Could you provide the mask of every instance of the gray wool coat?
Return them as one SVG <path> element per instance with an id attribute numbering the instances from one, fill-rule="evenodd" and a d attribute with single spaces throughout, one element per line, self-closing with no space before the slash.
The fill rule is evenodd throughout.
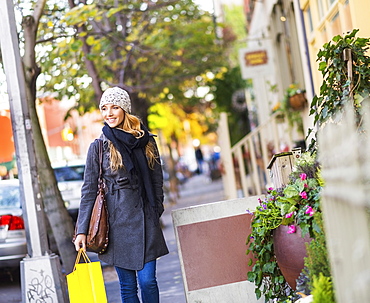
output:
<path id="1" fill-rule="evenodd" d="M 99 255 L 99 259 L 107 264 L 131 270 L 141 270 L 145 263 L 152 261 L 168 253 L 168 249 L 159 223 L 159 219 L 155 219 L 155 216 L 148 202 L 144 202 L 139 192 L 137 176 L 132 177 L 124 168 L 115 172 L 110 169 L 109 162 L 110 161 L 108 139 L 103 135 L 99 138 L 103 140 L 103 163 L 102 167 L 103 175 L 106 185 L 106 195 L 109 217 L 109 243 L 106 252 Z M 81 201 L 77 223 L 77 234 L 87 234 L 89 221 L 97 192 L 99 168 L 98 142 L 94 141 L 90 146 L 88 151 L 84 176 L 84 181 L 81 192 Z M 155 200 L 162 215 L 163 211 L 163 175 L 161 165 L 157 162 L 153 170 L 150 169 L 155 196 Z M 153 136 L 149 139 L 155 144 Z"/>

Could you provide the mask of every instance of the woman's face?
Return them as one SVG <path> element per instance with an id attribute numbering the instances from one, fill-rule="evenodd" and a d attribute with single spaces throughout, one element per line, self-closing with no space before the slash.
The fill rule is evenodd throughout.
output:
<path id="1" fill-rule="evenodd" d="M 123 122 L 125 116 L 125 112 L 124 111 L 120 106 L 110 103 L 109 103 L 102 106 L 101 109 L 102 116 L 105 122 L 112 128 L 114 128 L 121 125 Z"/>

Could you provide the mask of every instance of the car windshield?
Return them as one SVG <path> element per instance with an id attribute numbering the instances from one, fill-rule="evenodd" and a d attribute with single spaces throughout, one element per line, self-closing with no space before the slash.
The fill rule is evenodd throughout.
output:
<path id="1" fill-rule="evenodd" d="M 21 207 L 20 202 L 20 196 L 19 187 L 14 185 L 1 185 L 0 188 L 0 208 L 4 209 L 5 208 L 12 208 L 16 207 L 20 208 Z"/>
<path id="2" fill-rule="evenodd" d="M 72 181 L 81 181 L 83 180 L 84 172 L 84 165 L 77 165 L 75 166 L 69 166 L 54 168 L 54 172 L 57 180 L 57 182 Z"/>

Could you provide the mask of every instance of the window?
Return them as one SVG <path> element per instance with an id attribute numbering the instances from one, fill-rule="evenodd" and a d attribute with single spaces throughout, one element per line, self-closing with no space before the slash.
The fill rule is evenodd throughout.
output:
<path id="1" fill-rule="evenodd" d="M 310 32 L 313 32 L 313 24 L 312 19 L 311 8 L 308 6 L 306 10 L 306 14 L 308 25 Z"/>
<path id="2" fill-rule="evenodd" d="M 336 0 L 327 0 L 327 5 L 329 9 L 331 6 Z"/>
<path id="3" fill-rule="evenodd" d="M 19 208 L 21 207 L 20 198 L 20 190 L 18 185 L 9 185 L 5 183 L 6 184 L 1 184 L 0 189 L 0 207 L 1 209 L 10 208 L 15 208 L 13 207 Z"/>
<path id="4" fill-rule="evenodd" d="M 339 12 L 337 12 L 333 17 L 331 20 L 331 24 L 332 34 L 333 36 L 338 35 L 340 35 L 342 33 L 341 28 L 340 20 L 339 16 Z"/>
<path id="5" fill-rule="evenodd" d="M 318 12 L 319 20 L 321 20 L 324 16 L 323 4 L 322 0 L 316 0 L 317 4 Z"/>
<path id="6" fill-rule="evenodd" d="M 72 181 L 81 181 L 83 180 L 84 170 L 85 165 L 77 165 L 75 166 L 69 166 L 54 168 L 54 172 L 57 180 L 57 182 Z"/>
<path id="7" fill-rule="evenodd" d="M 352 23 L 352 19 L 349 5 L 349 1 L 348 0 L 344 3 L 342 11 L 342 18 L 344 21 L 343 28 L 343 32 L 347 32 L 352 30 L 353 28 Z"/>
<path id="8" fill-rule="evenodd" d="M 326 29 L 326 27 L 325 27 L 320 31 L 322 42 L 322 43 L 326 43 L 328 41 L 328 37 Z"/>

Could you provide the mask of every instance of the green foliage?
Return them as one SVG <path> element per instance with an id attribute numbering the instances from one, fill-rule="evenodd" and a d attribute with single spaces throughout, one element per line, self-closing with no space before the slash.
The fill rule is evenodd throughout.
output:
<path id="1" fill-rule="evenodd" d="M 314 115 L 314 123 L 320 127 L 326 122 L 336 120 L 340 120 L 340 116 L 333 117 L 338 113 L 342 113 L 345 104 L 352 102 L 353 107 L 357 115 L 361 115 L 360 111 L 363 101 L 369 97 L 370 91 L 370 58 L 367 53 L 370 45 L 370 38 L 361 38 L 355 37 L 359 30 L 355 29 L 350 33 L 343 36 L 337 35 L 329 42 L 324 44 L 317 54 L 317 61 L 319 61 L 319 71 L 322 73 L 323 79 L 319 95 L 315 96 L 312 101 L 310 111 L 310 115 Z M 353 82 L 351 83 L 348 76 L 347 61 L 344 60 L 343 53 L 344 49 L 349 49 L 352 55 L 353 67 Z M 311 143 L 309 149 L 316 150 L 316 137 Z M 349 97 L 353 94 L 353 100 Z M 309 135 L 313 132 L 311 129 Z"/>
<path id="2" fill-rule="evenodd" d="M 278 111 L 284 114 L 287 118 L 290 127 L 295 127 L 298 132 L 303 134 L 304 131 L 303 126 L 303 121 L 300 110 L 296 110 L 291 107 L 290 102 L 290 97 L 293 97 L 294 95 L 304 93 L 305 91 L 299 88 L 300 87 L 296 84 L 291 84 L 285 91 L 283 99 L 280 106 L 276 108 L 274 108 L 274 112 Z"/>
<path id="3" fill-rule="evenodd" d="M 161 129 L 164 136 L 169 143 L 172 135 L 173 136 L 175 133 L 177 138 L 181 135 L 178 133 L 182 128 L 182 123 L 181 119 L 184 114 L 181 115 L 171 104 L 165 103 L 155 103 L 149 110 L 148 125 L 151 130 L 156 130 Z"/>
<path id="4" fill-rule="evenodd" d="M 302 238 L 308 233 L 314 237 L 314 231 L 320 229 L 313 219 L 313 215 L 321 210 L 319 206 L 322 182 L 319 170 L 319 166 L 314 155 L 305 152 L 297 161 L 290 176 L 290 180 L 285 187 L 278 189 L 274 189 L 270 188 L 266 197 L 255 210 L 252 222 L 252 231 L 247 241 L 248 248 L 247 255 L 251 252 L 256 260 L 252 269 L 248 274 L 248 280 L 256 285 L 255 293 L 258 299 L 263 294 L 267 301 L 271 299 L 277 299 L 281 302 L 289 299 L 293 292 L 286 283 L 277 264 L 274 252 L 273 241 L 273 230 L 282 224 L 291 226 L 288 233 L 294 233 L 297 225 L 301 228 Z M 250 266 L 254 262 L 250 259 Z"/>
<path id="5" fill-rule="evenodd" d="M 234 46 L 230 50 L 230 55 L 228 55 L 228 58 L 231 63 L 231 66 L 239 66 L 239 50 L 241 47 L 245 47 L 245 41 L 247 37 L 246 25 L 246 21 L 244 11 L 241 5 L 230 4 L 223 7 L 225 20 L 224 29 L 223 33 L 224 37 L 227 36 L 228 32 L 231 32 L 230 37 L 235 39 L 229 39 L 234 42 Z"/>
<path id="6" fill-rule="evenodd" d="M 273 241 L 273 230 L 282 224 L 283 218 L 278 207 L 275 205 L 276 197 L 282 193 L 272 189 L 264 201 L 260 201 L 260 206 L 257 207 L 254 213 L 252 224 L 252 232 L 249 236 L 247 242 L 248 247 L 247 254 L 251 252 L 256 260 L 253 266 L 252 271 L 248 272 L 248 281 L 253 282 L 256 286 L 255 293 L 258 300 L 264 294 L 266 302 L 271 299 L 278 298 L 281 300 L 287 299 L 291 293 L 291 289 L 287 285 L 285 280 L 278 266 L 274 252 Z M 254 259 L 250 259 L 249 265 L 252 265 Z"/>
<path id="7" fill-rule="evenodd" d="M 307 269 L 310 281 L 314 281 L 314 277 L 317 277 L 321 274 L 327 277 L 331 277 L 330 266 L 329 260 L 327 252 L 326 241 L 323 224 L 322 213 L 318 212 L 314 216 L 314 221 L 317 227 L 313 232 L 313 239 L 307 246 L 307 256 L 305 259 L 305 266 Z M 310 285 L 311 290 L 314 285 Z"/>
<path id="8" fill-rule="evenodd" d="M 313 298 L 313 303 L 335 303 L 334 291 L 333 290 L 332 282 L 330 278 L 325 276 L 321 273 L 317 276 L 314 276 L 313 281 L 313 288 L 312 292 Z"/>
<path id="9" fill-rule="evenodd" d="M 94 82 L 103 89 L 107 86 L 118 85 L 125 87 L 138 98 L 147 100 L 147 103 L 133 102 L 133 110 L 137 113 L 152 102 L 167 101 L 171 98 L 173 103 L 185 102 L 184 93 L 179 87 L 186 81 L 208 71 L 215 70 L 224 65 L 223 53 L 227 46 L 221 47 L 215 40 L 214 24 L 210 14 L 202 11 L 190 0 L 181 0 L 169 2 L 162 0 L 148 3 L 135 1 L 119 2 L 109 0 L 107 1 L 96 1 L 88 5 L 84 1 L 74 2 L 75 6 L 54 22 L 62 25 L 57 31 L 53 26 L 48 30 L 47 24 L 55 19 L 44 20 L 41 40 L 48 42 L 48 52 L 42 52 L 40 58 L 43 69 L 43 78 L 47 80 L 41 85 L 45 90 L 58 91 L 60 96 L 74 97 L 79 104 L 76 108 L 86 111 L 96 106 L 97 101 L 94 94 L 98 95 Z M 54 39 L 46 40 L 53 35 Z M 165 88 L 168 92 L 162 95 Z"/>
<path id="10" fill-rule="evenodd" d="M 280 208 L 281 214 L 284 218 L 283 224 L 291 225 L 294 231 L 294 226 L 298 225 L 301 228 L 302 238 L 308 233 L 312 236 L 314 235 L 313 231 L 318 228 L 313 220 L 313 215 L 319 211 L 320 203 L 320 195 L 322 187 L 322 180 L 319 168 L 319 164 L 317 163 L 315 154 L 303 153 L 301 158 L 297 159 L 292 172 L 289 178 L 290 180 L 283 190 L 283 195 L 277 197 L 275 204 Z"/>
<path id="11" fill-rule="evenodd" d="M 214 101 L 217 105 L 216 110 L 219 112 L 224 111 L 232 114 L 228 116 L 229 128 L 233 130 L 230 134 L 231 145 L 233 145 L 250 132 L 250 124 L 249 120 L 248 109 L 239 109 L 234 107 L 232 101 L 233 94 L 244 89 L 250 85 L 250 84 L 241 77 L 240 67 L 239 66 L 229 69 L 221 69 L 209 83 L 213 91 L 214 97 Z M 244 99 L 239 101 L 245 103 L 245 97 L 243 93 Z"/>

